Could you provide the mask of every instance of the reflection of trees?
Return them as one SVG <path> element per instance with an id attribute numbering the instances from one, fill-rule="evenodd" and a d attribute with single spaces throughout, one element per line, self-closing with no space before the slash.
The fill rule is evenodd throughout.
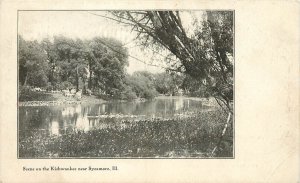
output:
<path id="1" fill-rule="evenodd" d="M 20 108 L 19 112 L 20 132 L 27 131 L 44 130 L 48 133 L 53 134 L 63 134 L 68 131 L 81 130 L 87 131 L 94 127 L 101 128 L 105 128 L 116 119 L 100 119 L 95 116 L 107 114 L 144 115 L 148 117 L 170 117 L 176 113 L 184 111 L 189 111 L 195 108 L 201 108 L 201 102 L 182 98 L 178 99 L 171 98 L 169 99 L 159 99 L 151 101 L 141 102 L 107 103 L 103 104 L 87 105 L 56 106 L 50 107 L 26 107 Z M 144 117 L 138 118 L 143 119 Z"/>
<path id="2" fill-rule="evenodd" d="M 110 103 L 106 104 L 106 108 L 105 112 L 108 114 L 116 114 L 120 113 L 125 114 L 135 114 L 135 111 L 138 110 L 139 106 L 139 103 L 129 103 L 125 102 L 127 103 Z"/>
<path id="3" fill-rule="evenodd" d="M 59 122 L 55 120 L 52 120 L 50 124 L 49 122 L 50 126 L 49 130 L 51 135 L 59 135 L 60 134 L 59 129 Z"/>
<path id="4" fill-rule="evenodd" d="M 75 124 L 76 129 L 87 131 L 89 130 L 89 121 L 87 117 L 87 115 L 82 115 L 78 116 L 78 117 L 76 121 L 76 126 Z"/>
<path id="5" fill-rule="evenodd" d="M 45 127 L 48 123 L 51 117 L 53 112 L 47 107 L 28 107 L 24 108 L 20 108 L 19 111 L 19 116 L 20 126 L 24 131 L 26 128 L 31 129 L 37 129 Z"/>
<path id="6" fill-rule="evenodd" d="M 180 96 L 178 100 L 175 100 L 175 110 L 177 111 L 183 108 L 184 104 L 182 96 L 181 98 Z"/>

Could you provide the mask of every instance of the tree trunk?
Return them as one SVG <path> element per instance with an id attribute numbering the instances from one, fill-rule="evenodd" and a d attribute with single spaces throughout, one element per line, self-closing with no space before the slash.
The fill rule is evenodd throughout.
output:
<path id="1" fill-rule="evenodd" d="M 27 71 L 25 78 L 25 80 L 23 86 L 26 86 L 27 84 L 28 77 L 28 73 Z"/>
<path id="2" fill-rule="evenodd" d="M 78 66 L 76 66 L 76 92 L 80 91 L 79 90 L 79 77 L 78 70 Z"/>
<path id="3" fill-rule="evenodd" d="M 228 113 L 228 117 L 225 125 L 219 140 L 216 146 L 213 150 L 211 154 L 212 157 L 216 151 L 219 147 L 226 132 L 231 116 L 231 113 Z"/>
<path id="4" fill-rule="evenodd" d="M 84 77 L 82 78 L 83 82 L 83 88 L 82 93 L 86 94 L 86 81 Z"/>
<path id="5" fill-rule="evenodd" d="M 90 72 L 88 84 L 88 87 L 91 91 L 92 89 L 92 70 L 90 70 Z"/>

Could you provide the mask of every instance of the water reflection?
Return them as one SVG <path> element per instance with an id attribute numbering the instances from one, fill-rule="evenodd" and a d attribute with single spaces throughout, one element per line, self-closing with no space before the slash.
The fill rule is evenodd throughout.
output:
<path id="1" fill-rule="evenodd" d="M 54 121 L 56 120 L 52 121 L 50 124 L 51 126 L 50 130 L 51 129 L 50 133 L 51 131 L 51 135 L 58 135 L 59 133 L 59 125 L 58 121 Z"/>
<path id="2" fill-rule="evenodd" d="M 78 105 L 56 106 L 23 107 L 19 107 L 19 125 L 20 133 L 35 130 L 46 130 L 49 134 L 58 135 L 66 132 L 67 131 L 80 130 L 87 131 L 93 128 L 106 128 L 116 122 L 115 118 L 120 118 L 124 119 L 129 118 L 133 118 L 138 120 L 154 118 L 170 118 L 176 115 L 185 113 L 186 112 L 203 110 L 205 108 L 199 101 L 182 97 L 174 98 L 157 99 L 152 101 L 140 102 L 112 102 L 100 104 L 84 104 Z"/>

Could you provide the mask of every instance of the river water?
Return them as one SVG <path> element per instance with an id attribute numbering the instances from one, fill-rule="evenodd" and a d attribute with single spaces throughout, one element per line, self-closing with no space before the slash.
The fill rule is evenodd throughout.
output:
<path id="1" fill-rule="evenodd" d="M 188 116 L 197 111 L 205 110 L 209 110 L 210 107 L 204 106 L 199 99 L 182 97 L 159 97 L 154 100 L 142 102 L 108 102 L 100 104 L 81 104 L 71 105 L 49 106 L 25 106 L 19 107 L 19 133 L 37 130 L 44 130 L 53 135 L 58 135 L 70 130 L 79 130 L 88 131 L 94 128 L 107 128 L 107 121 L 115 119 L 127 120 L 138 120 L 158 118 L 170 118 Z"/>

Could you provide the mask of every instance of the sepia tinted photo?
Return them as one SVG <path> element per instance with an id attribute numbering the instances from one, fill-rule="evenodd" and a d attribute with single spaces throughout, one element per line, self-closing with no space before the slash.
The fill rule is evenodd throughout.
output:
<path id="1" fill-rule="evenodd" d="M 169 10 L 69 11 L 42 10 L 42 11 L 18 10 L 18 158 L 130 158 L 234 158 L 234 26 L 234 11 L 228 10 Z"/>

